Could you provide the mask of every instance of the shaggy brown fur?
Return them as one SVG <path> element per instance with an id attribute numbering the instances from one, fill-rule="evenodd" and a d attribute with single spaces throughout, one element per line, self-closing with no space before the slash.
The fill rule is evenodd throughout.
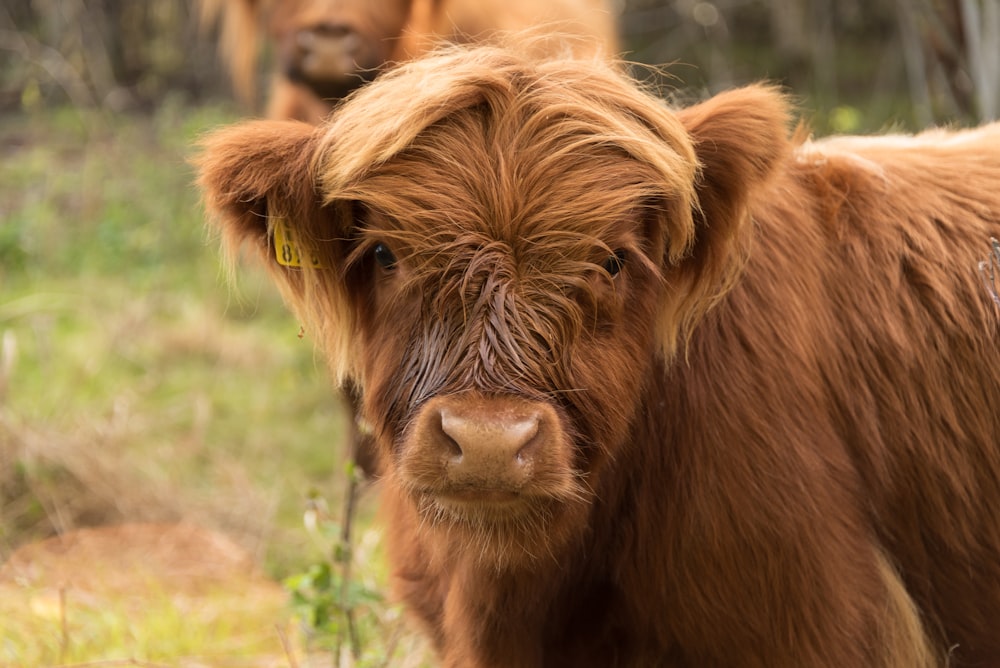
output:
<path id="1" fill-rule="evenodd" d="M 481 40 L 493 34 L 543 26 L 545 30 L 581 37 L 574 49 L 583 53 L 601 52 L 612 56 L 616 49 L 616 25 L 608 0 L 200 0 L 202 24 L 220 26 L 220 49 L 230 67 L 234 87 L 243 99 L 253 101 L 258 56 L 264 42 L 273 50 L 274 69 L 267 112 L 269 118 L 301 120 L 316 123 L 324 119 L 339 99 L 371 80 L 390 64 L 420 56 L 442 40 L 461 42 Z"/>
<path id="2" fill-rule="evenodd" d="M 296 312 L 322 341 L 335 377 L 357 384 L 386 469 L 382 494 L 398 594 L 431 635 L 446 666 L 645 666 L 838 667 L 1000 666 L 1000 322 L 975 268 L 1000 230 L 1000 125 L 903 137 L 791 140 L 787 100 L 772 88 L 757 86 L 727 92 L 689 109 L 671 110 L 608 67 L 579 61 L 537 62 L 498 47 L 450 51 L 399 67 L 356 95 L 323 126 L 252 121 L 208 137 L 198 162 L 201 187 L 231 255 L 244 243 L 259 251 Z M 272 260 L 276 221 L 293 230 L 303 257 L 316 257 L 320 267 L 285 268 Z"/>

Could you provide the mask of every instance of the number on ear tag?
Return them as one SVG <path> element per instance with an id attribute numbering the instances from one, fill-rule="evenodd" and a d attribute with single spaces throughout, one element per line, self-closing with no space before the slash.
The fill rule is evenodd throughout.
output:
<path id="1" fill-rule="evenodd" d="M 302 267 L 301 252 L 283 218 L 273 218 L 273 235 L 276 261 L 282 266 L 291 267 Z M 310 263 L 313 268 L 322 268 L 321 263 L 317 257 L 311 256 Z"/>

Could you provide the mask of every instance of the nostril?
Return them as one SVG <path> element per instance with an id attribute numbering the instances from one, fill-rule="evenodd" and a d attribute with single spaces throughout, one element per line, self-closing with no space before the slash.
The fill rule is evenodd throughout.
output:
<path id="1" fill-rule="evenodd" d="M 439 440 L 443 447 L 444 452 L 452 463 L 457 463 L 461 462 L 463 455 L 463 450 L 458 440 L 453 437 L 445 426 L 445 416 L 442 414 L 438 425 L 439 429 Z"/>
<path id="2" fill-rule="evenodd" d="M 518 435 L 517 442 L 521 445 L 517 449 L 514 455 L 514 459 L 515 463 L 521 466 L 525 466 L 529 464 L 533 458 L 538 444 L 540 440 L 539 436 L 541 421 L 536 415 Z"/>

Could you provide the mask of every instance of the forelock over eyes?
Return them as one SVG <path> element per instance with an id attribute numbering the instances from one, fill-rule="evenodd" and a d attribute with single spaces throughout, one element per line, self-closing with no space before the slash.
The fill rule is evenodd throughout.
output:
<path id="1" fill-rule="evenodd" d="M 316 154 L 317 170 L 327 200 L 359 198 L 358 186 L 369 176 L 386 173 L 383 168 L 388 162 L 414 160 L 426 169 L 450 167 L 453 180 L 464 169 L 475 169 L 464 181 L 484 188 L 499 172 L 505 179 L 516 175 L 511 165 L 483 164 L 471 159 L 469 141 L 477 142 L 482 150 L 491 150 L 483 144 L 493 138 L 492 157 L 511 158 L 519 145 L 538 174 L 548 166 L 557 175 L 582 152 L 598 159 L 602 152 L 626 156 L 649 169 L 645 177 L 646 197 L 676 201 L 680 218 L 673 223 L 671 255 L 680 256 L 692 239 L 691 221 L 684 219 L 691 207 L 697 162 L 684 130 L 662 103 L 643 91 L 608 64 L 597 61 L 562 61 L 542 62 L 514 56 L 509 51 L 482 48 L 471 59 L 468 53 L 445 52 L 432 58 L 402 65 L 367 87 L 336 113 Z M 508 191 L 518 184 L 494 183 Z M 604 190 L 613 189 L 606 173 Z M 449 178 L 435 185 L 451 183 Z"/>

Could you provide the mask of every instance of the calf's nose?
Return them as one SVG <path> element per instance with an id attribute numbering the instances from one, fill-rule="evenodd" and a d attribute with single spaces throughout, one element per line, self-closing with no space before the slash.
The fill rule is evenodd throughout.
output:
<path id="1" fill-rule="evenodd" d="M 516 483 L 529 474 L 533 455 L 532 450 L 539 432 L 540 418 L 537 412 L 526 415 L 494 417 L 446 406 L 440 409 L 440 446 L 448 452 L 447 469 L 450 478 L 460 481 L 490 480 L 503 484 Z"/>
<path id="2" fill-rule="evenodd" d="M 419 413 L 403 457 L 403 469 L 413 478 L 443 494 L 457 494 L 474 497 L 481 494 L 516 492 L 529 482 L 538 471 L 539 464 L 545 461 L 557 430 L 555 413 L 543 404 L 514 398 L 486 398 L 455 395 L 431 400 Z"/>

